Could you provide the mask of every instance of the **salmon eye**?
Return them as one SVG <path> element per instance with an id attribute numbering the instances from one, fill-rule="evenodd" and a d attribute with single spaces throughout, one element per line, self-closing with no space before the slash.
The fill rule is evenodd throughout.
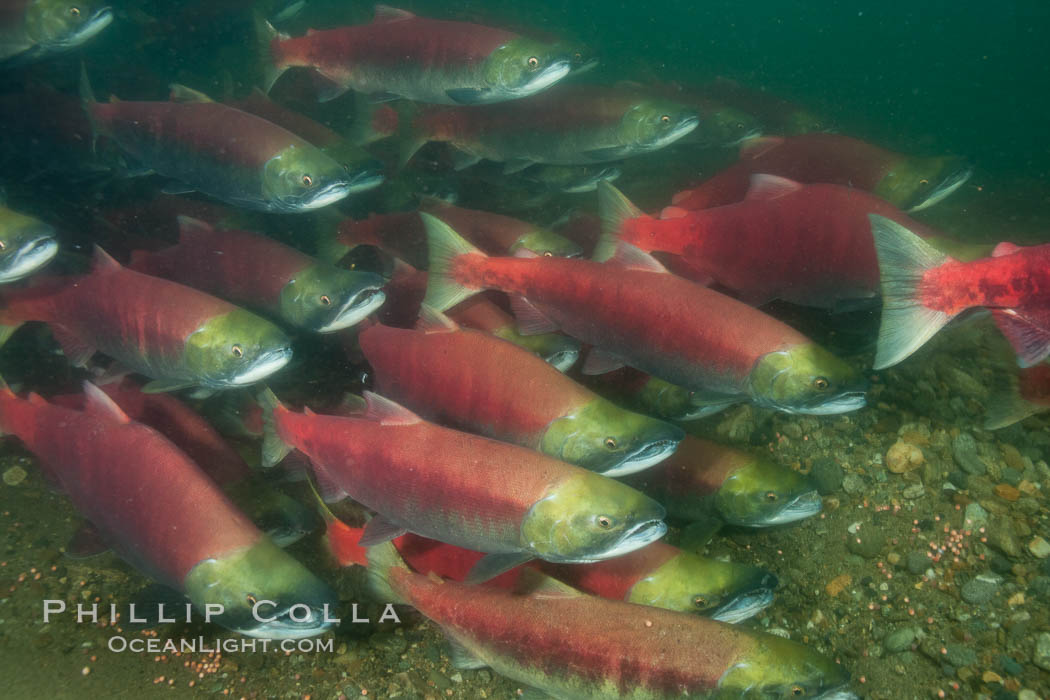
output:
<path id="1" fill-rule="evenodd" d="M 243 350 L 240 345 L 235 344 L 231 348 L 231 352 L 234 357 L 238 359 L 242 358 L 244 354 Z"/>
<path id="2" fill-rule="evenodd" d="M 539 59 L 534 56 L 527 58 L 527 64 L 530 70 L 534 70 L 538 68 L 540 63 Z"/>
<path id="3" fill-rule="evenodd" d="M 313 180 L 311 176 L 307 174 L 304 174 L 301 180 L 303 184 L 308 187 L 312 186 Z"/>
<path id="4" fill-rule="evenodd" d="M 6 243 L 5 243 L 2 241 L 0 241 L 0 251 L 3 251 L 6 247 Z"/>
<path id="5" fill-rule="evenodd" d="M 830 383 L 828 379 L 821 376 L 817 376 L 813 381 L 813 386 L 817 389 L 822 391 L 828 389 Z"/>
<path id="6" fill-rule="evenodd" d="M 707 607 L 707 598 L 701 595 L 693 596 L 692 602 L 694 607 L 701 609 Z"/>
<path id="7" fill-rule="evenodd" d="M 544 251 L 543 254 L 544 257 L 553 257 L 553 255 L 552 251 L 551 251 L 547 250 L 549 251 Z"/>
<path id="8" fill-rule="evenodd" d="M 609 449 L 615 449 L 617 446 L 617 442 L 615 438 L 611 437 L 607 437 L 604 442 L 604 445 Z"/>
<path id="9" fill-rule="evenodd" d="M 804 688 L 796 685 L 792 687 L 791 692 L 794 697 L 801 697 L 805 692 Z"/>
<path id="10" fill-rule="evenodd" d="M 921 179 L 920 178 L 919 184 L 926 186 L 929 184 L 929 180 L 925 178 Z"/>
<path id="11" fill-rule="evenodd" d="M 255 606 L 257 603 L 257 599 L 254 595 L 250 594 L 246 594 L 246 600 L 250 605 Z"/>
<path id="12" fill-rule="evenodd" d="M 71 17 L 77 18 L 82 14 L 79 8 L 75 6 L 69 8 L 69 13 Z"/>
<path id="13" fill-rule="evenodd" d="M 771 503 L 778 501 L 778 495 L 774 492 L 770 491 L 765 494 L 765 500 Z"/>
<path id="14" fill-rule="evenodd" d="M 671 119 L 669 115 L 662 115 L 660 118 L 661 123 L 666 124 L 670 123 Z"/>
<path id="15" fill-rule="evenodd" d="M 331 300 L 329 296 L 327 295 L 322 295 L 320 298 L 320 302 L 324 305 L 326 306 L 331 305 Z"/>
<path id="16" fill-rule="evenodd" d="M 609 529 L 613 526 L 612 518 L 604 515 L 597 516 L 597 524 L 603 529 Z"/>
<path id="17" fill-rule="evenodd" d="M 574 55 L 574 59 L 578 62 L 582 60 L 582 54 L 578 52 L 577 51 Z"/>

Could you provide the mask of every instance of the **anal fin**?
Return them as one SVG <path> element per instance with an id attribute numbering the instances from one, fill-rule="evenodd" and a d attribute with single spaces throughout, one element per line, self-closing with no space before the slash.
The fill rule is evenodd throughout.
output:
<path id="1" fill-rule="evenodd" d="M 465 646 L 448 636 L 449 652 L 453 667 L 459 670 L 475 670 L 486 668 L 488 664 L 475 656 Z"/>
<path id="2" fill-rule="evenodd" d="M 407 533 L 408 529 L 389 520 L 381 515 L 377 515 L 370 520 L 365 527 L 358 544 L 363 547 L 368 547 L 384 543 L 390 541 Z"/>
<path id="3" fill-rule="evenodd" d="M 54 325 L 50 328 L 54 337 L 61 347 L 69 362 L 75 366 L 84 367 L 95 353 L 96 349 L 71 331 L 62 326 Z"/>
<path id="4" fill-rule="evenodd" d="M 617 356 L 597 348 L 592 348 L 588 353 L 581 370 L 584 375 L 599 375 L 614 371 L 625 366 L 624 360 Z"/>
<path id="5" fill-rule="evenodd" d="M 71 537 L 66 546 L 65 554 L 68 558 L 76 560 L 85 559 L 99 555 L 109 551 L 110 547 L 96 527 L 91 522 L 84 522 Z"/>
<path id="6" fill-rule="evenodd" d="M 998 327 L 1013 347 L 1021 367 L 1030 367 L 1037 364 L 1050 355 L 1050 311 L 1039 311 L 1033 312 L 1020 309 L 994 309 L 992 314 Z"/>
<path id="7" fill-rule="evenodd" d="M 549 333 L 558 330 L 558 326 L 533 304 L 520 295 L 511 295 L 510 304 L 517 322 L 519 332 L 525 336 Z"/>
<path id="8" fill-rule="evenodd" d="M 517 552 L 513 553 L 500 553 L 488 554 L 476 563 L 463 582 L 469 584 L 478 584 L 492 579 L 531 560 L 533 556 L 526 552 Z"/>

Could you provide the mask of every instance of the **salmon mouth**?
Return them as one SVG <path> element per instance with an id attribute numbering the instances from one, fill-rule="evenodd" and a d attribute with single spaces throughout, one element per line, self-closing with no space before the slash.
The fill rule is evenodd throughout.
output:
<path id="1" fill-rule="evenodd" d="M 822 498 L 815 489 L 801 494 L 767 517 L 759 523 L 754 523 L 750 525 L 763 527 L 787 524 L 808 518 L 822 511 Z"/>
<path id="2" fill-rule="evenodd" d="M 355 194 L 373 189 L 382 184 L 385 180 L 382 163 L 377 162 L 371 162 L 356 173 L 351 176 L 348 183 L 348 194 Z"/>
<path id="3" fill-rule="evenodd" d="M 648 520 L 639 523 L 625 533 L 613 547 L 605 552 L 589 561 L 596 561 L 618 557 L 629 553 L 646 546 L 660 539 L 666 534 L 668 527 L 662 520 Z"/>
<path id="4" fill-rule="evenodd" d="M 672 455 L 677 449 L 681 439 L 663 439 L 650 442 L 640 447 L 610 469 L 601 473 L 605 476 L 612 477 L 619 477 L 639 472 L 657 464 Z"/>
<path id="5" fill-rule="evenodd" d="M 866 406 L 866 391 L 861 391 L 844 392 L 833 398 L 811 406 L 807 406 L 781 409 L 788 413 L 811 415 L 830 415 L 854 411 Z"/>
<path id="6" fill-rule="evenodd" d="M 68 49 L 76 47 L 90 40 L 106 28 L 115 19 L 111 7 L 101 7 L 94 14 L 71 34 L 53 45 L 57 48 Z"/>
<path id="7" fill-rule="evenodd" d="M 301 211 L 317 209 L 330 205 L 347 197 L 352 191 L 352 181 L 346 181 L 340 180 L 329 184 L 312 193 L 306 197 L 297 198 L 288 202 L 284 208 L 288 211 Z"/>
<path id="8" fill-rule="evenodd" d="M 596 190 L 599 183 L 603 181 L 613 182 L 619 178 L 622 174 L 622 169 L 615 166 L 602 168 L 598 173 L 582 178 L 561 188 L 562 192 L 571 194 L 592 192 Z"/>
<path id="9" fill-rule="evenodd" d="M 327 618 L 325 609 L 308 605 L 308 612 L 305 616 L 297 611 L 293 618 L 293 608 L 303 608 L 307 606 L 300 604 L 295 606 L 289 606 L 249 627 L 239 628 L 233 630 L 248 637 L 272 639 L 302 639 L 316 636 L 321 634 L 333 626 L 334 621 Z"/>
<path id="10" fill-rule="evenodd" d="M 508 87 L 505 91 L 506 95 L 518 98 L 526 97 L 542 91 L 558 82 L 570 73 L 572 64 L 567 60 L 559 60 L 552 63 L 518 87 Z"/>
<path id="11" fill-rule="evenodd" d="M 755 589 L 738 595 L 715 610 L 709 617 L 714 620 L 731 624 L 736 624 L 749 619 L 771 605 L 774 599 L 774 589 L 776 585 L 775 579 L 772 586 Z"/>
<path id="12" fill-rule="evenodd" d="M 668 132 L 659 136 L 651 141 L 647 143 L 642 144 L 645 150 L 657 150 L 667 146 L 682 138 L 697 128 L 699 124 L 699 117 L 694 114 L 682 119 Z"/>
<path id="13" fill-rule="evenodd" d="M 956 191 L 972 177 L 974 170 L 972 166 L 966 165 L 953 172 L 940 182 L 934 190 L 920 199 L 917 203 L 906 209 L 906 213 L 914 213 L 930 207 L 945 199 Z"/>
<path id="14" fill-rule="evenodd" d="M 565 372 L 573 366 L 577 362 L 579 355 L 579 349 L 565 349 L 556 351 L 544 357 L 544 360 L 560 372 Z"/>
<path id="15" fill-rule="evenodd" d="M 41 235 L 24 245 L 12 255 L 11 260 L 2 265 L 0 272 L 0 284 L 16 281 L 32 274 L 50 262 L 58 254 L 59 246 L 49 231 Z"/>
<path id="16" fill-rule="evenodd" d="M 256 383 L 270 376 L 288 364 L 292 357 L 292 348 L 285 347 L 262 354 L 244 371 L 234 376 L 229 383 L 232 386 L 244 386 Z"/>
<path id="17" fill-rule="evenodd" d="M 381 306 L 386 301 L 386 296 L 380 287 L 374 287 L 362 291 L 356 294 L 347 301 L 330 322 L 318 329 L 318 333 L 330 333 L 356 325 Z"/>

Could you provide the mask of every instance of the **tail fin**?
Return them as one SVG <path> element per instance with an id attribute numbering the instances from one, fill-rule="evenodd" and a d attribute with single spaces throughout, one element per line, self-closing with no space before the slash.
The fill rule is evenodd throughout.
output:
<path id="1" fill-rule="evenodd" d="M 1048 409 L 1023 399 L 1020 391 L 1018 377 L 1011 377 L 1008 386 L 990 396 L 986 404 L 986 415 L 984 427 L 987 430 L 995 430 L 1006 427 Z"/>
<path id="2" fill-rule="evenodd" d="M 347 567 L 354 564 L 364 566 L 368 566 L 367 549 L 359 544 L 363 532 L 362 528 L 354 528 L 347 525 L 336 516 L 326 504 L 314 485 L 313 481 L 308 481 L 311 491 L 314 495 L 317 508 L 326 526 L 327 547 L 340 566 Z"/>
<path id="3" fill-rule="evenodd" d="M 81 62 L 79 89 L 80 99 L 91 128 L 91 138 L 92 140 L 91 147 L 94 154 L 98 135 L 97 124 L 93 114 L 93 108 L 97 101 L 93 93 L 87 73 L 85 64 Z"/>
<path id="4" fill-rule="evenodd" d="M 919 298 L 918 287 L 926 271 L 939 266 L 950 259 L 903 226 L 882 216 L 870 214 L 872 233 L 879 262 L 883 303 L 883 311 L 877 346 L 874 368 L 881 369 L 898 363 L 918 349 L 951 320 L 954 315 L 925 307 Z"/>
<path id="5" fill-rule="evenodd" d="M 369 578 L 374 594 L 383 602 L 406 603 L 402 596 L 395 592 L 390 582 L 390 572 L 399 567 L 408 570 L 407 566 L 391 540 L 368 548 L 367 555 Z"/>
<path id="6" fill-rule="evenodd" d="M 426 228 L 429 251 L 429 270 L 426 294 L 423 303 L 439 311 L 443 311 L 480 292 L 482 289 L 471 289 L 460 284 L 452 277 L 452 266 L 459 256 L 470 254 L 486 257 L 482 252 L 464 239 L 445 223 L 432 215 L 421 212 L 420 216 Z"/>
<path id="7" fill-rule="evenodd" d="M 256 13 L 254 17 L 255 30 L 260 62 L 263 74 L 263 91 L 268 94 L 276 82 L 287 69 L 274 49 L 279 47 L 279 42 L 288 39 L 287 35 L 278 32 L 263 15 Z"/>
<path id="8" fill-rule="evenodd" d="M 601 263 L 613 257 L 619 245 L 622 226 L 626 220 L 645 216 L 643 212 L 630 202 L 623 193 L 607 181 L 603 180 L 597 184 L 598 200 L 598 209 L 602 225 L 601 236 L 593 254 L 593 259 Z"/>
<path id="9" fill-rule="evenodd" d="M 262 465 L 267 468 L 273 467 L 282 461 L 288 454 L 292 448 L 283 441 L 279 436 L 276 428 L 275 413 L 279 411 L 288 411 L 268 387 L 264 387 L 260 393 L 258 399 L 263 408 L 263 425 Z"/>

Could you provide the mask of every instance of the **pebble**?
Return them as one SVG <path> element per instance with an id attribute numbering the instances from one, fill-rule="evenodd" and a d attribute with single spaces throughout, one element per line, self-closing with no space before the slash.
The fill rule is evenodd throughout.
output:
<path id="1" fill-rule="evenodd" d="M 890 653 L 898 653 L 909 649 L 916 639 L 918 635 L 918 628 L 910 627 L 904 627 L 887 635 L 883 643 L 885 650 Z"/>
<path id="2" fill-rule="evenodd" d="M 847 548 L 850 553 L 857 555 L 866 559 L 871 559 L 877 556 L 881 551 L 885 543 L 885 534 L 877 528 L 869 526 L 864 528 L 853 535 L 847 536 Z"/>
<path id="3" fill-rule="evenodd" d="M 1016 537 L 1013 522 L 1009 517 L 1001 516 L 992 520 L 986 530 L 988 544 L 994 547 L 1010 558 L 1018 558 L 1021 554 L 1021 547 Z"/>
<path id="4" fill-rule="evenodd" d="M 905 568 L 911 573 L 915 575 L 921 575 L 926 569 L 930 560 L 924 552 L 914 551 L 908 553 L 905 558 Z"/>
<path id="5" fill-rule="evenodd" d="M 988 467 L 977 454 L 977 443 L 970 433 L 961 432 L 952 440 L 952 451 L 955 461 L 964 472 L 971 475 L 982 475 L 986 473 Z"/>
<path id="6" fill-rule="evenodd" d="M 987 525 L 989 518 L 988 512 L 979 504 L 975 502 L 966 506 L 964 514 L 966 529 L 976 530 Z"/>
<path id="7" fill-rule="evenodd" d="M 866 486 L 864 481 L 859 475 L 853 474 L 847 474 L 842 481 L 842 487 L 845 492 L 850 495 L 857 495 L 866 491 Z"/>
<path id="8" fill-rule="evenodd" d="M 843 486 L 844 472 L 835 459 L 828 457 L 822 457 L 815 460 L 811 472 L 811 477 L 816 484 L 818 492 L 822 495 L 828 495 L 837 491 Z"/>
<path id="9" fill-rule="evenodd" d="M 961 587 L 960 594 L 963 600 L 968 603 L 974 605 L 982 605 L 988 602 L 995 596 L 1001 580 L 996 574 L 986 573 L 977 576 L 969 581 Z"/>
<path id="10" fill-rule="evenodd" d="M 1036 692 L 1029 689 L 1023 689 L 1018 692 L 1017 696 L 1017 700 L 1041 700 L 1039 695 Z"/>
<path id="11" fill-rule="evenodd" d="M 1010 676 L 1017 676 L 1023 674 L 1023 666 L 1011 657 L 1007 655 L 1001 655 L 999 658 L 999 665 L 1006 674 Z"/>
<path id="12" fill-rule="evenodd" d="M 26 478 L 27 474 L 26 470 L 19 466 L 15 466 L 6 470 L 3 474 L 2 479 L 5 484 L 11 486 L 17 486 Z"/>
<path id="13" fill-rule="evenodd" d="M 1046 540 L 1039 536 L 1035 536 L 1028 544 L 1028 548 L 1031 554 L 1037 558 L 1041 559 L 1045 559 L 1050 556 L 1050 544 Z"/>
<path id="14" fill-rule="evenodd" d="M 1036 638 L 1036 642 L 1032 660 L 1035 665 L 1044 670 L 1050 671 L 1050 633 L 1042 632 Z"/>
<path id="15" fill-rule="evenodd" d="M 960 667 L 974 665 L 977 661 L 977 656 L 975 651 L 969 646 L 958 644 L 946 644 L 945 648 L 947 652 L 946 658 L 949 663 L 957 668 Z"/>
<path id="16" fill-rule="evenodd" d="M 1000 483 L 995 486 L 994 490 L 997 495 L 1004 500 L 1012 502 L 1017 501 L 1020 496 L 1020 492 L 1017 488 L 1006 483 Z"/>
<path id="17" fill-rule="evenodd" d="M 922 465 L 925 460 L 922 450 L 915 445 L 900 439 L 889 448 L 885 456 L 885 463 L 890 472 L 899 474 L 911 471 Z"/>
<path id="18" fill-rule="evenodd" d="M 925 487 L 921 484 L 913 484 L 903 490 L 902 495 L 905 498 L 914 500 L 923 497 L 925 494 Z"/>

